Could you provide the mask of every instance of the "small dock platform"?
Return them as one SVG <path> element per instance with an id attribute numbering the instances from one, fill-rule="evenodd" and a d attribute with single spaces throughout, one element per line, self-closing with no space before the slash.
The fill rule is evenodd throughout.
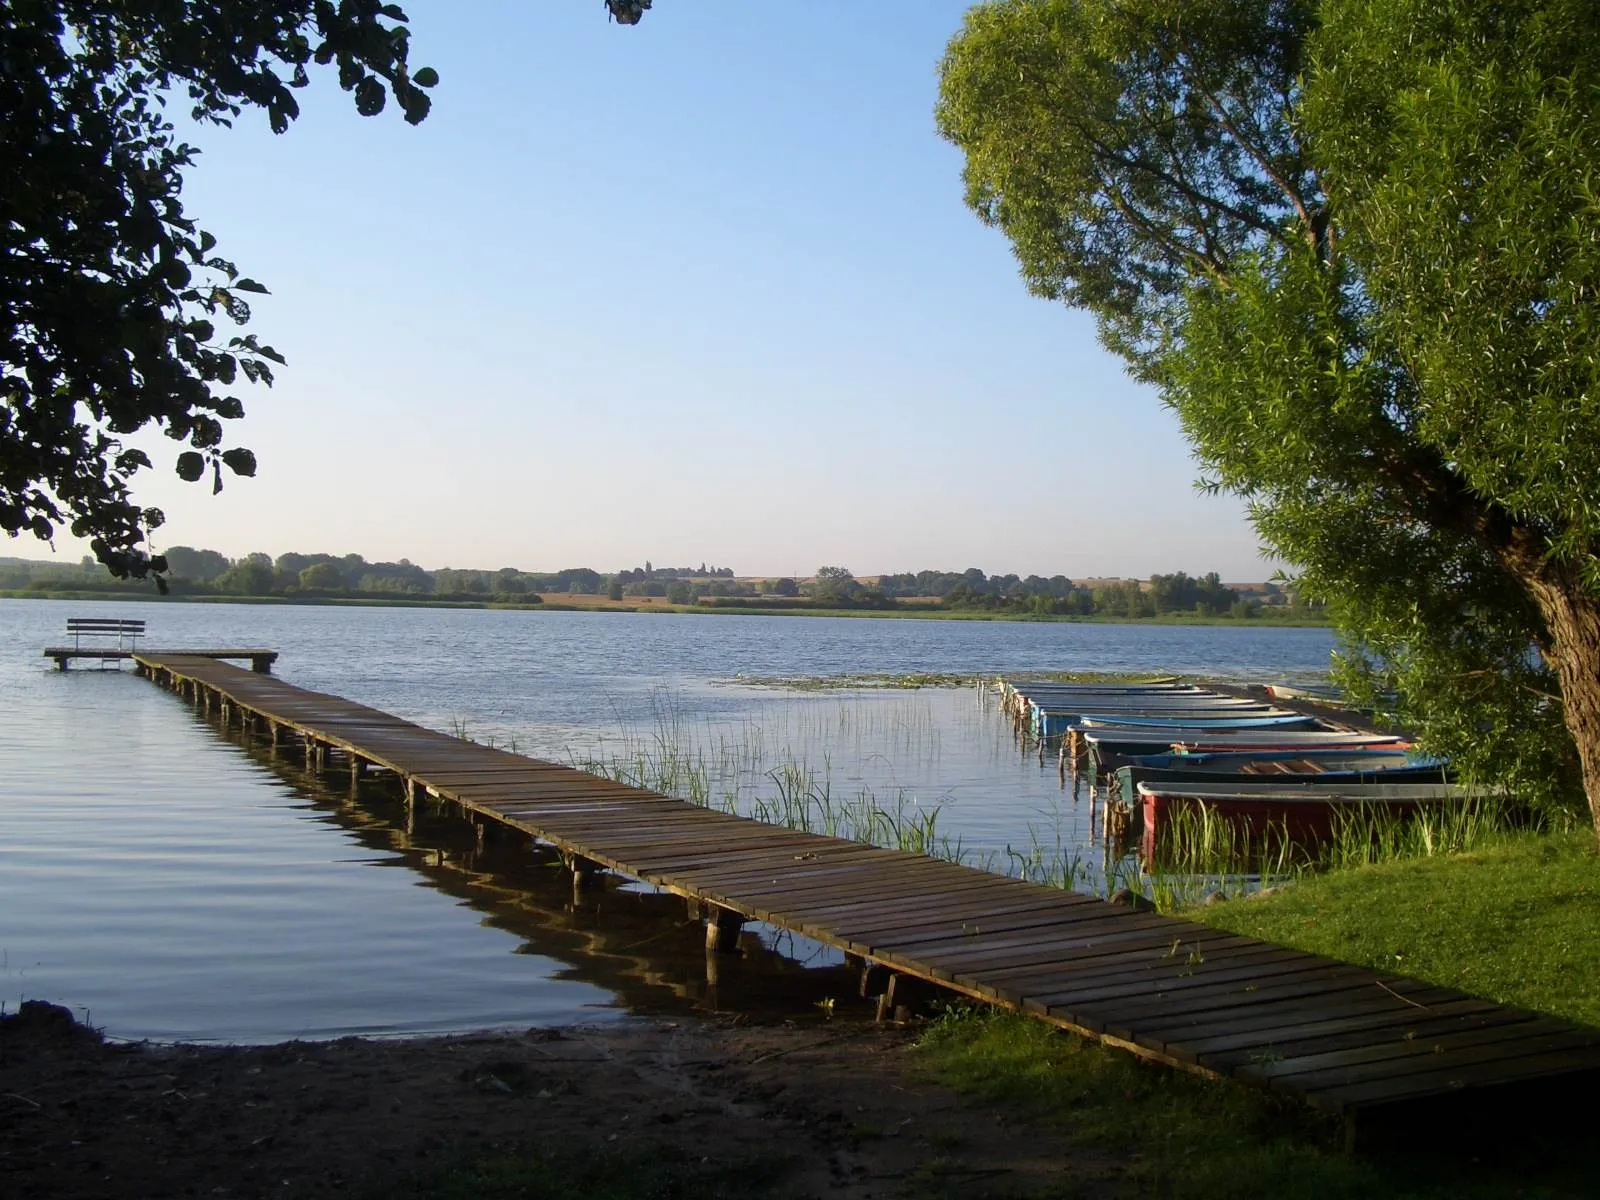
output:
<path id="1" fill-rule="evenodd" d="M 185 658 L 200 658 L 216 660 L 248 661 L 253 672 L 267 675 L 279 656 L 279 651 L 261 648 L 181 649 L 167 650 L 137 650 L 124 647 L 54 646 L 44 648 L 41 656 L 54 659 L 59 670 L 67 671 L 74 660 L 117 662 L 135 660 L 147 654 Z"/>
<path id="2" fill-rule="evenodd" d="M 1589 1096 L 1600 1077 L 1600 1032 L 1393 974 L 1382 973 L 1081 895 L 920 856 L 767 825 L 433 731 L 381 711 L 196 654 L 139 651 L 138 670 L 219 718 L 323 770 L 390 773 L 411 805 L 430 798 L 458 805 L 482 838 L 508 829 L 558 847 L 578 889 L 593 872 L 607 868 L 681 896 L 706 921 L 708 950 L 727 949 L 744 921 L 761 921 L 838 948 L 862 966 L 862 994 L 880 996 L 880 1013 L 931 987 L 1018 1010 L 1163 1064 L 1265 1087 L 1344 1117 L 1352 1139 L 1414 1136 L 1413 1119 L 1452 1120 L 1465 1102 L 1473 1113 L 1527 1111 L 1530 1090 L 1545 1110 L 1570 1086 Z"/>

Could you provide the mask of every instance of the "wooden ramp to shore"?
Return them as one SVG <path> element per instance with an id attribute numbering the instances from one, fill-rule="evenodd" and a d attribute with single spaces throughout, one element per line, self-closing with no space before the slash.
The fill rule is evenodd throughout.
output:
<path id="1" fill-rule="evenodd" d="M 926 983 L 1021 1011 L 1167 1064 L 1262 1085 L 1348 1117 L 1352 1132 L 1454 1099 L 1505 1100 L 1529 1083 L 1591 1083 L 1600 1077 L 1600 1032 L 1424 984 L 1083 896 L 910 854 L 766 825 L 428 730 L 381 711 L 203 657 L 139 652 L 140 671 L 280 746 L 301 748 L 309 764 L 347 766 L 354 781 L 372 767 L 395 773 L 413 803 L 423 794 L 457 803 L 481 829 L 498 824 L 553 844 L 566 856 L 577 883 L 597 867 L 612 869 L 682 896 L 707 918 L 708 946 L 724 946 L 743 920 L 760 920 L 837 947 L 884 976 L 887 996 Z"/>

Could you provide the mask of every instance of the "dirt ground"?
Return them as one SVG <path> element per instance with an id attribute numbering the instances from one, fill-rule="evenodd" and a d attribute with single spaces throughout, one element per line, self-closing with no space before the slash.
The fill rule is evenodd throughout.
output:
<path id="1" fill-rule="evenodd" d="M 641 1019 L 600 1027 L 393 1041 L 361 1040 L 229 1048 L 108 1043 L 74 1022 L 68 1010 L 32 1001 L 0 1023 L 0 1194 L 9 1197 L 302 1197 L 382 1195 L 458 1163 L 520 1150 L 586 1156 L 670 1155 L 688 1164 L 780 1159 L 769 1195 L 851 1197 L 1023 1195 L 1063 1187 L 1088 1196 L 1115 1185 L 1116 1165 L 1073 1148 L 1062 1134 L 1010 1122 L 919 1077 L 907 1031 L 867 1025 L 753 1025 L 732 1017 L 686 1020 Z"/>

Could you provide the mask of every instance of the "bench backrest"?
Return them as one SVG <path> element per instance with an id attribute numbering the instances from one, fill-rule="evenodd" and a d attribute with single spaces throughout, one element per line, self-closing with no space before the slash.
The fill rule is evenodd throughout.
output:
<path id="1" fill-rule="evenodd" d="M 115 635 L 142 635 L 145 630 L 146 621 L 139 619 L 67 618 L 67 632 L 83 634 L 101 633 Z"/>
<path id="2" fill-rule="evenodd" d="M 97 618 L 67 618 L 67 634 L 73 638 L 75 647 L 80 647 L 84 638 L 96 638 L 115 639 L 120 650 L 134 648 L 139 638 L 145 635 L 145 621 L 141 619 Z"/>

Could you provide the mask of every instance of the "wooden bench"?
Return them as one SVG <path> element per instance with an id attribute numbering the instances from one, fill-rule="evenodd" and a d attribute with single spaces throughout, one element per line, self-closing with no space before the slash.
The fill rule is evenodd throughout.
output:
<path id="1" fill-rule="evenodd" d="M 73 640 L 75 650 L 81 650 L 84 637 L 99 641 L 114 639 L 118 649 L 136 649 L 138 639 L 145 635 L 146 622 L 142 619 L 94 618 L 68 618 L 66 632 Z"/>

